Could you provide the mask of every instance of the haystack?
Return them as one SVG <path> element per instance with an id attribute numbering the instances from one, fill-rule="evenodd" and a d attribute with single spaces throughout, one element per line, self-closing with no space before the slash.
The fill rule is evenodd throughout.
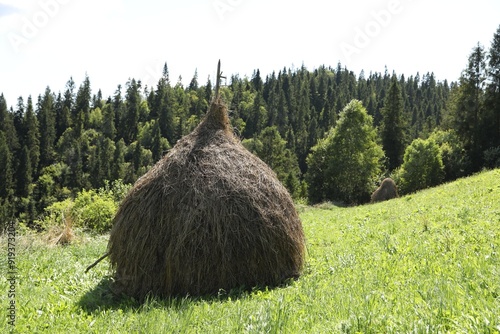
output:
<path id="1" fill-rule="evenodd" d="M 275 174 L 265 163 L 245 149 L 233 135 L 225 107 L 218 96 L 212 103 L 206 117 L 192 133 L 179 140 L 169 153 L 138 180 L 122 202 L 115 217 L 108 246 L 110 261 L 115 273 L 115 289 L 142 300 L 148 293 L 158 296 L 185 295 L 203 295 L 239 287 L 271 286 L 280 284 L 285 280 L 298 277 L 301 273 L 304 261 L 305 241 L 301 223 L 291 198 L 285 187 L 279 182 Z"/>
<path id="2" fill-rule="evenodd" d="M 380 186 L 375 190 L 371 196 L 371 201 L 372 203 L 384 201 L 395 198 L 399 197 L 396 184 L 395 183 L 393 179 L 389 178 L 385 178 L 382 182 Z"/>

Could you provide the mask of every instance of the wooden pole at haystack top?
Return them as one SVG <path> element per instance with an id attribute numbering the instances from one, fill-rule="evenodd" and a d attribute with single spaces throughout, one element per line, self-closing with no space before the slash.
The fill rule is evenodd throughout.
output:
<path id="1" fill-rule="evenodd" d="M 221 63 L 219 58 L 217 69 L 216 85 L 215 90 L 215 96 L 214 98 L 216 101 L 219 97 L 219 93 L 221 77 L 222 78 L 226 79 L 226 77 L 222 76 L 222 72 L 220 70 Z"/>

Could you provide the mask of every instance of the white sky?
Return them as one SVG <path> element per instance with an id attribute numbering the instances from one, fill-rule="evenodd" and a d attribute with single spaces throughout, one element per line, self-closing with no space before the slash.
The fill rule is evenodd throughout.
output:
<path id="1" fill-rule="evenodd" d="M 357 74 L 363 69 L 368 76 L 370 71 L 383 72 L 384 68 L 406 76 L 434 72 L 438 80 L 456 80 L 466 65 L 469 54 L 478 41 L 488 49 L 493 36 L 500 24 L 500 1 L 496 0 L 355 0 L 333 1 L 310 0 L 306 1 L 287 0 L 163 0 L 0 0 L 0 93 L 4 94 L 9 106 L 15 105 L 19 96 L 26 98 L 31 94 L 35 100 L 49 86 L 55 92 L 64 91 L 66 83 L 72 75 L 78 87 L 88 73 L 93 94 L 100 88 L 105 98 L 113 94 L 119 84 L 124 86 L 128 78 L 136 78 L 149 85 L 155 85 L 161 75 L 163 62 L 167 62 L 173 85 L 182 74 L 184 84 L 188 84 L 197 68 L 199 84 L 205 84 L 209 75 L 214 78 L 217 60 L 221 59 L 224 75 L 237 74 L 250 77 L 255 69 L 259 68 L 263 77 L 284 68 L 305 66 L 311 70 L 322 65 L 335 67 L 339 61 Z"/>

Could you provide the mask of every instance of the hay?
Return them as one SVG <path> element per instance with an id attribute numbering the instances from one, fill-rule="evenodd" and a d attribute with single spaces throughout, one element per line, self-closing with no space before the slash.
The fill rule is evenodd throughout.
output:
<path id="1" fill-rule="evenodd" d="M 69 245 L 74 240 L 75 236 L 73 229 L 73 220 L 71 215 L 68 211 L 66 217 L 64 213 L 65 212 L 61 212 L 61 218 L 63 222 L 63 226 L 56 225 L 49 228 L 46 234 L 45 238 L 48 244 L 52 246 L 59 245 Z"/>
<path id="2" fill-rule="evenodd" d="M 122 202 L 114 220 L 108 247 L 110 261 L 115 273 L 115 290 L 143 300 L 148 293 L 159 296 L 184 295 L 202 295 L 244 286 L 249 288 L 261 285 L 277 285 L 290 278 L 297 278 L 303 269 L 305 247 L 304 236 L 301 223 L 291 198 L 274 173 L 265 163 L 245 149 L 233 135 L 225 107 L 218 98 L 212 104 L 204 120 L 193 132 L 180 140 L 169 153 L 138 180 Z"/>
<path id="3" fill-rule="evenodd" d="M 375 190 L 371 196 L 371 201 L 372 203 L 384 201 L 395 198 L 399 197 L 396 184 L 395 183 L 393 179 L 389 178 L 385 178 L 382 182 L 380 186 Z"/>

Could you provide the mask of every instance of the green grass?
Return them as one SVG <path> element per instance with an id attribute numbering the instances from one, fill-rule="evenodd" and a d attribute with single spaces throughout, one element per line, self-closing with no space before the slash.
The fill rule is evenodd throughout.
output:
<path id="1" fill-rule="evenodd" d="M 16 257 L 19 279 L 16 289 L 16 333 L 216 333 L 330 333 L 334 332 L 357 333 L 426 332 L 500 333 L 500 170 L 494 170 L 388 202 L 351 208 L 342 208 L 327 204 L 314 208 L 303 206 L 299 208 L 307 239 L 308 251 L 305 273 L 299 280 L 273 290 L 233 291 L 208 298 L 173 298 L 169 300 L 152 299 L 141 305 L 128 298 L 116 299 L 108 292 L 109 273 L 107 259 L 85 275 L 85 268 L 106 251 L 107 236 L 79 235 L 77 242 L 69 246 L 50 247 L 34 235 L 17 236 Z M 12 327 L 7 324 L 8 284 L 3 275 L 0 279 L 1 303 L 0 332 Z M 7 255 L 6 238 L 2 238 L 0 257 L 2 272 L 6 264 Z"/>

